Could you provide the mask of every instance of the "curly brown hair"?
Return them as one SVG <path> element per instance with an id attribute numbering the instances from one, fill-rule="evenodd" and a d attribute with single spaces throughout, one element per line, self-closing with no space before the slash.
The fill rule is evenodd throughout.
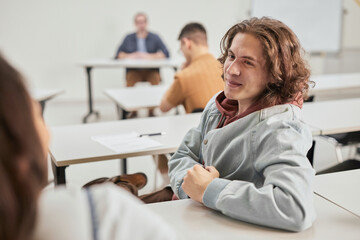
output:
<path id="1" fill-rule="evenodd" d="M 308 65 L 303 56 L 305 52 L 302 48 L 297 37 L 290 28 L 280 21 L 266 17 L 258 18 L 255 17 L 248 20 L 245 20 L 231 27 L 226 33 L 222 39 L 220 45 L 221 51 L 221 55 L 218 60 L 223 64 L 228 56 L 228 50 L 231 46 L 234 37 L 239 33 L 246 33 L 255 36 L 261 43 L 267 67 L 271 77 L 266 88 L 260 98 L 263 105 L 282 104 L 293 101 L 301 91 L 304 100 L 308 99 L 307 92 L 308 94 L 309 83 L 314 83 L 309 80 L 310 72 Z"/>

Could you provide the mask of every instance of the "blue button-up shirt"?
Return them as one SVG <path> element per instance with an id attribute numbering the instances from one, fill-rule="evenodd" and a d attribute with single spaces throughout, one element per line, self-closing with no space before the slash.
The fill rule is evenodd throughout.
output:
<path id="1" fill-rule="evenodd" d="M 145 44 L 147 52 L 150 53 L 155 53 L 159 51 L 162 51 L 167 58 L 169 58 L 169 53 L 165 45 L 162 41 L 158 35 L 149 32 L 145 40 Z M 120 52 L 131 53 L 135 52 L 139 50 L 137 46 L 137 38 L 136 33 L 134 33 L 126 36 L 124 40 L 118 49 L 115 58 L 117 58 L 117 57 Z"/>

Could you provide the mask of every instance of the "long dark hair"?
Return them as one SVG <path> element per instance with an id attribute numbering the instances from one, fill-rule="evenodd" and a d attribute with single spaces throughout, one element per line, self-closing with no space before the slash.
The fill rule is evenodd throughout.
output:
<path id="1" fill-rule="evenodd" d="M 47 180 L 46 157 L 42 148 L 40 137 L 37 131 L 33 114 L 33 107 L 31 98 L 25 86 L 24 81 L 20 73 L 9 64 L 0 54 L 0 195 L 0 239 L 7 240 L 30 239 L 35 223 L 37 207 L 37 201 L 40 191 L 45 185 Z"/>

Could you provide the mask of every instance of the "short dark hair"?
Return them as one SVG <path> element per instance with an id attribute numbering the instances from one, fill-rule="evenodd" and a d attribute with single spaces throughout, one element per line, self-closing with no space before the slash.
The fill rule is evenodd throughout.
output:
<path id="1" fill-rule="evenodd" d="M 200 44 L 207 45 L 207 35 L 205 27 L 202 24 L 194 22 L 193 23 L 189 23 L 184 26 L 181 31 L 179 35 L 178 40 L 180 40 L 183 38 L 188 38 L 195 42 L 196 44 Z"/>
<path id="2" fill-rule="evenodd" d="M 282 104 L 290 102 L 301 92 L 306 101 L 309 85 L 314 83 L 309 80 L 310 76 L 310 70 L 304 56 L 305 51 L 303 50 L 297 37 L 293 31 L 286 25 L 280 21 L 266 17 L 258 18 L 254 17 L 248 20 L 245 20 L 231 27 L 223 37 L 220 44 L 221 51 L 221 55 L 219 59 L 220 63 L 224 64 L 228 55 L 228 51 L 231 46 L 233 40 L 238 33 L 250 34 L 259 40 L 262 46 L 263 52 L 266 62 L 267 69 L 271 77 L 261 98 L 264 105 L 268 105 L 273 103 Z"/>

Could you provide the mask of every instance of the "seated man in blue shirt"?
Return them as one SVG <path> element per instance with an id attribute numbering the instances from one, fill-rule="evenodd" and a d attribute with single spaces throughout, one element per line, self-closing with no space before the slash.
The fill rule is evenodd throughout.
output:
<path id="1" fill-rule="evenodd" d="M 137 31 L 134 33 L 127 35 L 120 46 L 116 54 L 116 58 L 120 59 L 125 58 L 148 59 L 160 59 L 169 57 L 169 53 L 165 45 L 162 41 L 159 36 L 153 33 L 147 31 L 147 16 L 143 13 L 137 13 L 134 18 L 134 20 Z M 133 86 L 138 82 L 143 81 L 149 82 L 153 85 L 158 85 L 160 82 L 160 76 L 159 69 L 126 69 L 126 82 L 128 87 Z"/>

